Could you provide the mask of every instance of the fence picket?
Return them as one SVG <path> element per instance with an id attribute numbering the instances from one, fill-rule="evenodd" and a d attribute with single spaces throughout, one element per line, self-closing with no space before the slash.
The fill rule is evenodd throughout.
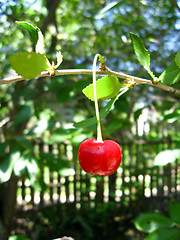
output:
<path id="1" fill-rule="evenodd" d="M 173 163 L 169 164 L 164 167 L 153 167 L 153 159 L 157 153 L 169 147 L 173 149 L 177 146 L 164 138 L 162 142 L 155 143 L 151 142 L 141 141 L 134 143 L 121 143 L 123 156 L 121 165 L 117 172 L 108 177 L 94 177 L 83 172 L 77 162 L 77 147 L 71 147 L 64 143 L 55 146 L 51 145 L 39 144 L 38 152 L 48 152 L 60 155 L 67 161 L 70 161 L 70 157 L 72 154 L 72 166 L 74 170 L 74 174 L 71 176 L 61 176 L 57 170 L 57 172 L 48 170 L 46 171 L 42 164 L 41 169 L 41 173 L 47 185 L 47 191 L 41 191 L 38 193 L 33 188 L 26 184 L 26 180 L 23 176 L 18 185 L 21 191 L 18 191 L 18 195 L 22 195 L 16 200 L 19 205 L 23 204 L 32 205 L 40 204 L 42 206 L 45 204 L 52 204 L 71 201 L 77 206 L 81 206 L 82 203 L 86 203 L 92 205 L 109 201 L 125 201 L 129 203 L 141 196 L 149 197 L 158 197 L 163 198 L 172 197 L 177 200 L 180 195 L 180 187 L 179 183 L 180 175 L 180 167 L 177 160 Z M 37 194 L 40 197 L 38 202 L 36 198 Z M 22 199 L 22 202 L 18 202 L 18 199 Z M 70 148 L 72 152 L 69 154 Z M 25 197 L 29 194 L 28 198 Z"/>

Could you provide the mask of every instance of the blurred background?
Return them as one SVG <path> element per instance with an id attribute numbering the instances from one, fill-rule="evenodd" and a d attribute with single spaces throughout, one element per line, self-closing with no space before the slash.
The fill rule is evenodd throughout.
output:
<path id="1" fill-rule="evenodd" d="M 123 153 L 123 160 L 116 173 L 108 177 L 99 177 L 88 175 L 80 169 L 77 159 L 77 151 L 80 144 L 84 139 L 96 137 L 96 126 L 85 128 L 74 128 L 73 124 L 95 115 L 94 106 L 82 93 L 82 89 L 92 82 L 92 77 L 87 75 L 47 77 L 1 85 L 0 90 L 0 240 L 7 240 L 10 235 L 22 235 L 13 239 L 49 240 L 66 235 L 78 240 L 85 239 L 144 239 L 144 234 L 137 231 L 131 221 L 142 212 L 158 210 L 166 213 L 169 199 L 179 201 L 180 197 L 180 169 L 179 165 L 180 133 L 180 104 L 179 97 L 154 87 L 144 86 L 135 87 L 129 91 L 118 100 L 109 115 L 102 121 L 103 139 L 113 139 L 121 145 Z M 35 51 L 27 32 L 14 21 L 25 21 L 40 28 L 45 37 L 46 53 L 49 60 L 56 61 L 56 52 L 61 50 L 64 60 L 59 69 L 91 69 L 94 56 L 97 52 L 106 57 L 106 66 L 113 70 L 144 78 L 150 79 L 145 70 L 140 66 L 134 53 L 130 38 L 129 31 L 139 35 L 151 55 L 151 69 L 158 77 L 172 61 L 180 47 L 180 2 L 172 0 L 154 1 L 144 0 L 130 1 L 86 0 L 49 0 L 0 1 L 0 55 L 1 79 L 15 75 L 8 61 L 8 57 L 21 51 Z M 100 101 L 100 109 L 106 105 L 108 101 Z"/>

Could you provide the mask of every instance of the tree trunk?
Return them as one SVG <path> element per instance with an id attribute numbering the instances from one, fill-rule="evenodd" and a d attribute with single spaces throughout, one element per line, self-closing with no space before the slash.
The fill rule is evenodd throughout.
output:
<path id="1" fill-rule="evenodd" d="M 0 185 L 0 227 L 0 240 L 8 240 L 11 229 L 12 220 L 14 215 L 16 202 L 16 198 L 17 182 L 17 177 L 13 175 L 12 175 L 9 181 Z"/>
<path id="2" fill-rule="evenodd" d="M 0 240 L 8 240 L 11 229 L 12 221 L 14 216 L 15 210 L 16 201 L 17 181 L 17 177 L 12 173 L 11 177 L 10 178 L 7 182 L 0 184 Z M 15 103 L 18 102 L 19 98 L 19 94 L 22 89 L 24 89 L 24 87 L 26 83 L 24 82 L 22 83 L 16 83 L 15 88 L 15 93 L 16 94 L 12 95 L 12 99 L 9 103 L 9 108 L 11 109 L 10 114 L 10 124 L 12 123 L 19 110 L 19 105 Z M 3 133 L 4 137 L 8 143 L 10 148 L 6 151 L 11 151 L 14 147 L 12 140 L 5 137 L 9 135 L 12 136 L 21 136 L 26 125 L 26 122 L 21 123 L 18 127 L 14 128 L 8 127 L 11 126 L 7 124 L 3 126 Z"/>

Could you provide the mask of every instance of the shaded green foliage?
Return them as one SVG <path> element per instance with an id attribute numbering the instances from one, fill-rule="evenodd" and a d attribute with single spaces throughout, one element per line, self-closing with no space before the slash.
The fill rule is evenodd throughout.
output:
<path id="1" fill-rule="evenodd" d="M 145 240 L 150 240 L 161 239 L 168 240 L 173 239 L 178 240 L 180 237 L 180 233 L 179 226 L 180 220 L 179 213 L 180 207 L 180 203 L 176 202 L 169 202 L 169 217 L 167 217 L 162 214 L 154 212 L 150 213 L 144 213 L 136 218 L 134 221 L 135 227 L 140 231 L 145 232 L 150 234 L 146 238 L 145 236 Z"/>
<path id="2" fill-rule="evenodd" d="M 48 22 L 44 24 L 45 15 L 43 11 L 39 14 L 38 9 L 46 9 L 50 12 L 49 5 L 38 1 L 30 8 L 21 1 L 15 4 L 2 5 L 0 13 L 4 19 L 1 23 L 4 33 L 1 43 L 5 49 L 0 51 L 0 58 L 5 61 L 1 63 L 2 77 L 11 69 L 6 59 L 9 55 L 10 62 L 17 72 L 27 78 L 32 78 L 42 71 L 48 69 L 49 63 L 45 56 L 41 54 L 43 50 L 45 40 L 48 57 L 54 59 L 57 50 L 61 49 L 66 60 L 61 66 L 70 68 L 87 67 L 92 63 L 93 54 L 101 51 L 106 57 L 106 64 L 111 67 L 142 77 L 146 77 L 146 72 L 139 71 L 139 66 L 135 66 L 136 60 L 133 48 L 141 65 L 154 77 L 150 69 L 150 53 L 151 55 L 151 67 L 155 73 L 162 72 L 162 68 L 169 64 L 165 59 L 167 54 L 171 56 L 169 61 L 173 60 L 173 56 L 177 49 L 171 42 L 171 47 L 167 48 L 165 39 L 171 40 L 171 35 L 177 31 L 177 9 L 166 0 L 161 5 L 149 2 L 128 2 L 123 1 L 117 2 L 100 2 L 95 0 L 92 8 L 92 1 L 70 1 L 72 2 L 62 1 L 57 8 L 57 14 L 53 13 L 54 22 Z M 45 78 L 21 83 L 19 88 L 16 84 L 2 87 L 1 96 L 1 111 L 2 121 L 11 115 L 1 132 L 4 137 L 2 144 L 3 153 L 1 155 L 4 159 L 8 156 L 5 149 L 12 138 L 16 140 L 10 152 L 21 152 L 21 157 L 28 152 L 35 161 L 39 161 L 32 148 L 28 148 L 33 141 L 42 140 L 49 144 L 67 140 L 77 145 L 81 140 L 94 134 L 95 117 L 90 118 L 94 113 L 93 106 L 82 95 L 81 89 L 92 100 L 92 84 L 85 88 L 91 82 L 89 77 L 73 76 L 67 77 Z M 104 132 L 107 137 L 113 134 L 117 135 L 120 128 L 130 128 L 135 123 L 131 120 L 126 121 L 132 113 L 136 122 L 142 114 L 143 109 L 152 105 L 163 113 L 158 121 L 164 120 L 178 122 L 178 103 L 172 111 L 164 113 L 164 104 L 152 101 L 151 96 L 160 93 L 155 89 L 147 94 L 147 89 L 138 88 L 136 93 L 131 92 L 124 98 L 119 98 L 126 90 L 121 89 L 119 96 L 120 83 L 113 77 L 114 85 L 108 85 L 109 78 L 104 77 L 106 84 L 100 79 L 97 83 L 97 88 L 100 98 L 112 98 L 107 104 L 102 100 L 100 116 L 104 123 Z M 179 80 L 179 52 L 174 61 L 164 72 L 160 77 L 163 83 L 174 84 Z M 21 31 L 15 23 L 16 22 L 27 30 L 33 43 L 31 43 L 25 31 Z M 18 49 L 22 51 L 31 50 L 31 53 L 25 52 L 10 56 L 13 52 L 16 53 Z M 85 127 L 87 131 L 71 129 L 74 122 L 74 126 L 80 128 Z M 66 103 L 69 104 L 69 117 L 66 117 Z M 167 17 L 165 23 L 161 17 L 165 12 Z M 14 164 L 10 164 L 8 172 L 12 172 Z M 62 60 L 62 56 L 58 55 L 58 66 Z M 160 64 L 157 70 L 155 60 Z M 57 122 L 61 124 L 61 128 L 56 127 Z M 52 24 L 56 32 L 52 34 Z M 8 109 L 8 101 L 13 106 Z M 77 14 L 71 15 L 72 9 Z M 67 127 L 69 120 L 72 126 Z M 159 36 L 163 43 L 159 44 Z M 145 102 L 143 107 L 137 106 Z M 7 44 L 7 40 L 11 42 L 13 44 Z M 28 57 L 32 55 L 33 61 Z M 131 39 L 133 46 L 129 44 Z M 21 150 L 23 143 L 25 148 Z M 177 36 L 175 41 L 179 41 Z M 105 118 L 109 113 L 109 118 Z M 17 171 L 19 175 L 21 171 Z"/>
<path id="3" fill-rule="evenodd" d="M 118 208 L 115 203 L 109 203 L 101 205 L 93 208 L 89 206 L 85 206 L 78 210 L 71 204 L 59 206 L 52 208 L 48 207 L 40 210 L 39 214 L 35 214 L 27 213 L 27 215 L 34 224 L 33 226 L 34 238 L 47 240 L 52 239 L 56 239 L 63 236 L 68 236 L 77 239 L 81 240 L 85 239 L 90 240 L 95 238 L 102 239 L 116 239 L 129 240 L 128 232 L 133 226 L 132 222 L 130 221 L 132 217 L 131 212 L 129 215 L 127 207 Z M 29 237 L 33 240 L 32 230 L 29 234 Z M 139 236 L 137 231 L 134 236 Z"/>
<path id="4" fill-rule="evenodd" d="M 131 42 L 129 32 L 132 32 L 141 38 L 151 57 L 151 70 L 157 77 L 165 70 L 161 78 L 164 83 L 176 84 L 179 76 L 179 55 L 175 55 L 179 48 L 179 38 L 178 11 L 171 1 L 132 1 L 119 1 L 119 2 L 92 0 L 83 1 L 79 0 L 68 1 L 64 0 L 55 6 L 55 1 L 17 1 L 13 0 L 6 3 L 0 2 L 0 56 L 1 78 L 12 75 L 12 70 L 8 61 L 9 56 L 25 51 L 32 52 L 37 51 L 36 46 L 40 28 L 46 44 L 46 53 L 49 60 L 55 60 L 57 51 L 61 50 L 65 60 L 62 64 L 61 68 L 91 68 L 94 55 L 98 52 L 106 57 L 106 63 L 109 68 L 120 71 L 139 77 L 148 78 L 148 74 L 137 61 Z M 66 162 L 56 153 L 46 154 L 43 150 L 37 155 L 34 143 L 43 141 L 47 143 L 56 144 L 60 141 L 67 141 L 71 144 L 77 146 L 83 139 L 95 136 L 94 127 L 95 119 L 90 119 L 94 114 L 94 105 L 81 92 L 86 86 L 92 83 L 91 76 L 63 76 L 54 78 L 48 77 L 1 86 L 0 93 L 0 132 L 1 140 L 0 151 L 1 181 L 8 181 L 13 170 L 17 176 L 24 174 L 29 178 L 33 186 L 41 188 L 45 185 L 41 177 L 40 164 L 44 163 L 50 169 L 58 168 L 60 171 L 67 168 L 71 168 L 71 162 Z M 119 141 L 131 141 L 141 139 L 131 129 L 136 127 L 137 122 L 145 109 L 158 114 L 150 119 L 150 131 L 146 138 L 155 141 L 159 141 L 159 136 L 156 131 L 155 124 L 162 126 L 167 123 L 179 124 L 179 98 L 168 93 L 165 93 L 158 89 L 138 86 L 135 91 L 131 91 L 118 99 L 115 97 L 108 102 L 104 101 L 99 102 L 103 118 L 109 114 L 107 118 L 103 120 L 103 131 L 105 138 L 115 138 Z M 111 211 L 97 213 L 98 217 L 87 220 L 85 214 L 74 219 L 73 226 L 79 226 L 88 233 L 90 238 L 91 228 L 95 228 L 93 220 L 99 224 L 96 229 L 98 231 L 102 230 L 101 223 L 107 237 L 113 238 L 113 231 L 117 225 L 110 225 L 112 232 L 107 230 Z M 39 28 L 27 26 L 34 44 L 30 40 L 29 35 L 14 23 L 23 20 Z M 178 142 L 180 138 L 177 129 L 171 129 L 162 134 L 162 140 L 164 135 L 168 135 Z M 145 57 L 145 66 L 149 67 L 149 56 L 142 46 L 142 42 L 137 40 L 141 46 L 141 50 Z M 71 129 L 75 122 L 80 122 L 80 128 L 84 125 L 87 129 Z M 148 159 L 145 148 L 142 158 L 142 164 Z M 69 216 L 65 216 L 64 220 L 71 224 Z M 91 221 L 92 226 L 87 226 L 86 221 Z M 61 223 L 58 218 L 56 227 L 59 227 Z M 57 221 L 52 213 L 51 221 Z M 54 5 L 56 11 L 51 10 Z"/>

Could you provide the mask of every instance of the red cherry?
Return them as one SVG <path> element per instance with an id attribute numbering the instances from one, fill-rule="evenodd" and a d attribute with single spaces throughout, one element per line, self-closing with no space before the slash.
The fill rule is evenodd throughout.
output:
<path id="1" fill-rule="evenodd" d="M 119 144 L 114 141 L 110 140 L 106 140 L 102 142 L 99 142 L 95 139 L 86 139 L 88 140 L 83 141 L 80 146 L 78 152 L 78 158 L 81 168 L 86 172 L 93 175 L 107 176 L 112 174 L 116 171 L 119 166 L 121 162 L 122 154 Z"/>

